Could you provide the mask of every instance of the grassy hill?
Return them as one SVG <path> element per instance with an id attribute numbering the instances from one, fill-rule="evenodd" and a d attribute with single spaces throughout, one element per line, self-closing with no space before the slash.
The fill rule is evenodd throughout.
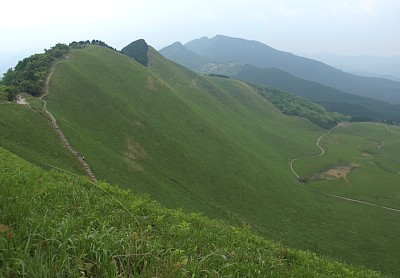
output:
<path id="1" fill-rule="evenodd" d="M 66 277 L 113 277 L 117 276 L 154 277 L 218 277 L 222 276 L 247 277 L 315 277 L 319 276 L 340 277 L 380 277 L 379 273 L 360 269 L 331 260 L 318 257 L 313 253 L 290 249 L 280 244 L 274 243 L 255 235 L 247 229 L 230 226 L 223 222 L 209 220 L 198 214 L 186 214 L 179 211 L 167 209 L 148 199 L 135 196 L 130 192 L 105 183 L 93 184 L 86 178 L 75 177 L 69 174 L 45 171 L 0 148 L 0 249 L 0 277 L 28 276 L 33 277 L 61 276 Z"/>
<path id="2" fill-rule="evenodd" d="M 246 223 L 253 231 L 293 247 L 313 250 L 318 253 L 389 273 L 399 272 L 396 260 L 398 252 L 397 248 L 398 214 L 349 202 L 342 202 L 311 191 L 306 185 L 300 184 L 290 170 L 289 161 L 293 158 L 307 155 L 316 151 L 315 140 L 326 131 L 303 118 L 286 116 L 244 82 L 229 79 L 201 76 L 165 59 L 153 49 L 149 49 L 149 67 L 144 66 L 124 55 L 107 48 L 95 46 L 88 46 L 82 49 L 73 50 L 68 59 L 59 61 L 50 83 L 50 94 L 46 96 L 48 108 L 58 120 L 59 125 L 75 150 L 84 155 L 98 178 L 131 189 L 136 194 L 145 194 L 171 208 L 182 208 L 186 211 L 203 212 L 208 216 L 224 219 L 232 223 Z"/>

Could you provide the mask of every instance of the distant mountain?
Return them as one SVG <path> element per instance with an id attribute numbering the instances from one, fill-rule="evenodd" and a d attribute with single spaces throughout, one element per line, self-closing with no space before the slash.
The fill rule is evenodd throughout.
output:
<path id="1" fill-rule="evenodd" d="M 203 65 L 211 63 L 210 60 L 186 48 L 181 42 L 176 42 L 171 45 L 164 48 L 159 51 L 162 55 L 173 61 L 186 67 L 192 70 L 197 72 L 201 71 Z"/>
<path id="2" fill-rule="evenodd" d="M 276 68 L 262 69 L 249 65 L 243 65 L 239 72 L 231 77 L 251 82 L 257 84 L 265 85 L 291 92 L 295 94 L 306 98 L 323 106 L 330 111 L 333 111 L 352 116 L 353 120 L 372 121 L 391 121 L 400 122 L 400 105 L 391 105 L 385 102 L 344 92 L 339 90 L 319 83 L 298 78 L 290 74 Z"/>
<path id="3" fill-rule="evenodd" d="M 290 53 L 277 50 L 260 42 L 218 35 L 210 39 L 206 37 L 194 40 L 185 44 L 186 47 L 196 53 L 213 61 L 221 63 L 234 62 L 252 65 L 261 68 L 277 68 L 285 71 L 297 77 L 316 82 L 338 89 L 342 91 L 373 98 L 392 103 L 400 103 L 400 82 L 379 78 L 363 77 L 348 73 L 342 71 L 315 60 L 294 55 Z"/>
<path id="4" fill-rule="evenodd" d="M 284 71 L 276 68 L 270 68 L 264 69 L 249 65 L 245 65 L 236 63 L 229 63 L 223 64 L 209 62 L 212 61 L 188 49 L 180 43 L 176 43 L 160 50 L 164 56 L 194 71 L 207 74 L 223 74 L 238 79 L 254 83 L 268 86 L 291 92 L 295 94 L 306 98 L 323 106 L 328 110 L 337 112 L 352 116 L 354 121 L 375 121 L 400 122 L 400 105 L 391 105 L 385 102 L 349 93 L 312 81 L 299 78 Z M 199 50 L 207 46 L 209 41 L 206 37 L 197 41 Z"/>

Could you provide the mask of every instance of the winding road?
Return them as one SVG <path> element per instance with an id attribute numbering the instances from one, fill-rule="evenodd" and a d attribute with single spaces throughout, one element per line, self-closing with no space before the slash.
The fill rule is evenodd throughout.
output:
<path id="1" fill-rule="evenodd" d="M 76 157 L 83 166 L 87 174 L 88 174 L 92 181 L 97 182 L 97 179 L 86 160 L 75 151 L 72 147 L 59 127 L 55 118 L 52 114 L 52 113 L 48 111 L 47 107 L 47 103 L 43 98 L 49 94 L 49 84 L 51 77 L 53 74 L 55 70 L 57 63 L 56 61 L 52 66 L 49 74 L 46 79 L 44 90 L 44 94 L 40 97 L 39 98 L 43 103 L 43 108 L 46 113 L 47 113 L 51 120 L 52 125 L 56 133 L 62 142 L 65 147 Z"/>

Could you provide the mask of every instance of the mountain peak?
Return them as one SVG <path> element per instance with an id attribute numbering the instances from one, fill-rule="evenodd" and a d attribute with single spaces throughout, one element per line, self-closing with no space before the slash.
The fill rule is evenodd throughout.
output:
<path id="1" fill-rule="evenodd" d="M 140 39 L 131 43 L 122 49 L 121 52 L 130 57 L 134 59 L 143 65 L 146 66 L 148 65 L 148 53 L 149 47 L 145 40 L 144 39 Z"/>

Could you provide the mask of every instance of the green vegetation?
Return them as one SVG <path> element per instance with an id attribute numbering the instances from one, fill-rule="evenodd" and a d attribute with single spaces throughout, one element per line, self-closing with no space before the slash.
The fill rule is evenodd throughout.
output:
<path id="1" fill-rule="evenodd" d="M 93 39 L 92 41 L 86 40 L 88 41 L 80 41 L 78 42 L 74 41 L 68 45 L 74 49 L 80 49 L 88 45 L 95 45 L 103 47 L 105 47 L 109 48 L 113 50 L 117 50 L 116 49 L 110 46 L 104 42 L 100 40 Z"/>
<path id="2" fill-rule="evenodd" d="M 220 74 L 216 74 L 212 73 L 213 74 L 204 74 L 211 77 L 225 78 L 229 78 L 229 76 L 224 75 Z"/>
<path id="3" fill-rule="evenodd" d="M 284 115 L 246 83 L 232 79 L 201 76 L 163 58 L 154 49 L 149 48 L 151 67 L 145 67 L 126 56 L 107 48 L 90 45 L 84 48 L 71 50 L 70 58 L 58 62 L 50 83 L 50 93 L 46 97 L 48 108 L 54 115 L 71 145 L 85 157 L 98 178 L 112 182 L 141 195 L 145 194 L 171 208 L 179 208 L 191 212 L 203 212 L 208 216 L 223 219 L 235 224 L 246 223 L 253 231 L 292 247 L 312 250 L 321 255 L 328 256 L 388 273 L 398 273 L 397 257 L 399 240 L 396 233 L 399 229 L 398 214 L 349 202 L 344 202 L 309 191 L 308 187 L 299 183 L 290 171 L 289 162 L 292 158 L 307 155 L 316 151 L 315 140 L 326 131 L 303 118 Z M 25 129 L 25 117 L 16 117 L 15 125 Z M 34 98 L 29 103 L 41 111 Z"/>
<path id="4" fill-rule="evenodd" d="M 355 268 L 335 261 L 318 257 L 312 253 L 290 249 L 280 244 L 273 243 L 255 235 L 245 228 L 232 227 L 222 222 L 209 220 L 198 214 L 186 214 L 180 211 L 169 210 L 146 198 L 135 197 L 132 193 L 105 183 L 93 184 L 88 179 L 55 172 L 48 172 L 31 165 L 0 147 L 0 251 L 0 277 L 26 276 L 31 277 L 46 277 L 50 276 L 65 277 L 156 277 L 219 277 L 223 276 L 240 277 L 380 277 L 379 273 Z"/>
<path id="5" fill-rule="evenodd" d="M 39 54 L 35 54 L 18 62 L 18 63 L 14 69 L 9 69 L 0 81 L 1 90 L 8 92 L 8 100 L 14 100 L 17 94 L 24 93 L 34 96 L 38 96 L 43 92 L 43 88 L 52 63 L 57 59 L 61 58 L 70 51 L 70 47 L 74 49 L 82 48 L 90 44 L 109 48 L 114 50 L 116 50 L 105 43 L 99 40 L 88 41 L 73 42 L 68 45 L 59 43 L 43 53 Z"/>
<path id="6" fill-rule="evenodd" d="M 296 96 L 290 93 L 279 90 L 272 88 L 265 87 L 253 85 L 251 86 L 267 99 L 283 113 L 290 115 L 294 115 L 303 117 L 308 119 L 312 122 L 324 128 L 330 128 L 336 125 L 337 123 L 350 120 L 350 118 L 340 114 L 333 112 L 328 112 L 325 108 L 306 99 L 302 97 Z"/>
<path id="7" fill-rule="evenodd" d="M 1 81 L 1 84 L 6 86 L 5 90 L 7 91 L 9 100 L 14 100 L 18 93 L 26 93 L 35 96 L 41 95 L 44 84 L 52 63 L 56 59 L 61 57 L 69 51 L 69 47 L 64 44 L 58 44 L 41 54 L 36 54 L 24 59 L 17 64 L 14 70 L 10 69 L 5 73 Z"/>
<path id="8" fill-rule="evenodd" d="M 140 63 L 145 66 L 148 66 L 149 63 L 148 54 L 149 47 L 143 38 L 138 40 L 133 42 L 127 46 L 122 49 L 121 52 L 130 57 L 134 59 Z"/>

